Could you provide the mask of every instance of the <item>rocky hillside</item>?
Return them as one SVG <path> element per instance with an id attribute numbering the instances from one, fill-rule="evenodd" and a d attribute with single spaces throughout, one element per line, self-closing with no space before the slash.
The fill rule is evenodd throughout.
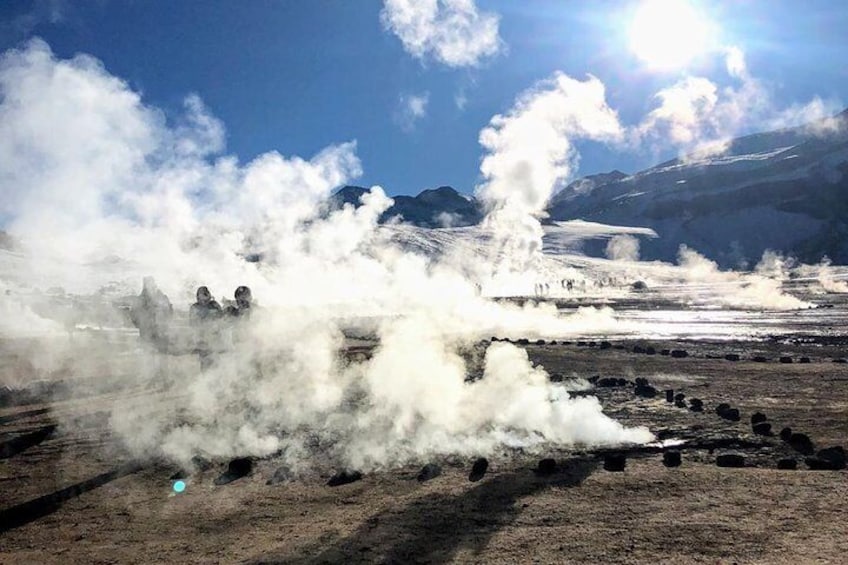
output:
<path id="1" fill-rule="evenodd" d="M 790 254 L 806 262 L 816 262 L 827 254 L 835 263 L 848 264 L 848 114 L 847 110 L 829 122 L 747 136 L 734 140 L 725 154 L 710 158 L 676 159 L 632 175 L 624 175 L 617 171 L 576 181 L 553 198 L 548 210 L 553 220 L 581 219 L 603 223 L 653 228 L 660 238 L 642 242 L 642 258 L 674 260 L 679 244 L 685 243 L 728 267 L 750 264 L 758 259 L 766 248 Z"/>
<path id="2" fill-rule="evenodd" d="M 394 204 L 380 217 L 383 223 L 396 219 L 421 227 L 459 227 L 477 224 L 482 218 L 482 213 L 479 205 L 475 199 L 461 195 L 453 187 L 443 186 L 438 188 L 425 190 L 414 197 L 408 196 L 393 196 Z M 370 189 L 354 186 L 345 186 L 332 196 L 330 204 L 331 209 L 337 208 L 347 203 L 357 206 L 361 196 Z"/>

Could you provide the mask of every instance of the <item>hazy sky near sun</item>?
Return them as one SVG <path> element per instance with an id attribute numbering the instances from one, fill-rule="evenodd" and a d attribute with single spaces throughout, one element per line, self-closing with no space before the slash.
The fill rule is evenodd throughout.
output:
<path id="1" fill-rule="evenodd" d="M 815 96 L 838 104 L 848 100 L 848 68 L 842 63 L 848 50 L 848 4 L 840 0 L 764 0 L 692 2 L 696 21 L 667 41 L 690 42 L 701 33 L 704 44 L 676 45 L 670 50 L 683 56 L 666 61 L 670 44 L 644 45 L 673 31 L 674 22 L 654 22 L 669 10 L 641 11 L 647 1 L 451 0 L 408 2 L 401 0 L 201 0 L 7 0 L 0 3 L 0 51 L 20 46 L 31 37 L 41 37 L 60 59 L 84 52 L 101 60 L 106 70 L 140 92 L 146 104 L 162 109 L 169 118 L 181 113 L 185 96 L 196 93 L 227 128 L 227 151 L 245 161 L 272 149 L 286 155 L 310 156 L 331 144 L 355 140 L 364 171 L 357 185 L 381 184 L 389 194 L 408 194 L 447 183 L 466 193 L 480 182 L 480 132 L 496 114 L 508 112 L 521 92 L 558 71 L 583 81 L 589 73 L 606 85 L 606 99 L 624 124 L 638 125 L 657 104 L 655 94 L 689 76 L 706 77 L 720 89 L 734 84 L 726 49 L 732 46 L 743 51 L 747 70 L 768 91 L 776 107 L 803 105 Z M 653 142 L 650 147 L 613 148 L 597 142 L 578 142 L 581 157 L 578 176 L 616 169 L 632 172 L 675 155 L 678 149 Z M 635 32 L 632 25 L 637 18 L 652 20 Z M 737 134 L 750 132 L 757 124 L 746 123 Z M 420 10 L 430 4 L 436 12 Z"/>

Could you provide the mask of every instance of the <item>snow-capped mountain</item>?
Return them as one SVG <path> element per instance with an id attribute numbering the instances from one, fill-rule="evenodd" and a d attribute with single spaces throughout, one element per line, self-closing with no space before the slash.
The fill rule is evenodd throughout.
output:
<path id="1" fill-rule="evenodd" d="M 680 244 L 685 243 L 726 266 L 738 266 L 756 261 L 766 248 L 790 254 L 806 262 L 816 262 L 826 255 L 839 264 L 848 262 L 848 115 L 848 110 L 833 118 L 799 127 L 746 136 L 733 140 L 721 156 L 676 159 L 628 176 L 617 171 L 576 181 L 553 198 L 549 207 L 551 218 L 557 220 L 581 219 L 609 224 L 648 227 L 654 229 L 660 237 L 642 242 L 642 258 L 673 260 Z"/>

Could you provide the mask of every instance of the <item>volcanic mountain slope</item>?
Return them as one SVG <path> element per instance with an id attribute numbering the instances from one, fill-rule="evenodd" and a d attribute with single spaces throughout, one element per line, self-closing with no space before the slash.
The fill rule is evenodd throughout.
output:
<path id="1" fill-rule="evenodd" d="M 393 197 L 394 203 L 381 217 L 380 221 L 384 223 L 397 219 L 416 226 L 428 228 L 441 227 L 457 227 L 477 224 L 483 217 L 481 207 L 475 199 L 463 196 L 450 186 L 443 186 L 438 188 L 425 190 L 414 197 L 402 195 Z M 345 186 L 334 194 L 330 200 L 331 210 L 349 203 L 358 206 L 360 197 L 370 190 L 366 188 L 355 186 Z"/>
<path id="2" fill-rule="evenodd" d="M 578 219 L 613 224 L 654 228 L 660 237 L 642 243 L 642 258 L 673 260 L 680 244 L 684 243 L 715 259 L 724 266 L 735 267 L 754 263 L 767 248 L 785 253 L 807 262 L 816 262 L 826 255 L 838 263 L 848 263 L 848 116 L 847 110 L 834 118 L 799 127 L 752 135 L 733 140 L 724 154 L 713 157 L 676 159 L 629 176 L 616 172 L 580 179 L 553 198 L 549 207 L 550 218 L 558 220 Z"/>

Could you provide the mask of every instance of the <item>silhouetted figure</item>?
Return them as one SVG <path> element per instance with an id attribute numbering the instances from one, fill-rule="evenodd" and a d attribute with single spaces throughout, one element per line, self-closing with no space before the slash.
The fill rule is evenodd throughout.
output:
<path id="1" fill-rule="evenodd" d="M 206 286 L 200 286 L 196 292 L 196 302 L 190 306 L 189 317 L 191 325 L 195 327 L 197 332 L 197 339 L 196 348 L 200 361 L 201 370 L 205 370 L 213 364 L 213 353 L 219 339 L 218 321 L 223 315 L 223 311 L 220 305 L 214 299 Z"/>
<path id="2" fill-rule="evenodd" d="M 144 277 L 143 282 L 143 288 L 130 310 L 130 317 L 132 322 L 139 330 L 139 334 L 142 341 L 152 344 L 159 352 L 166 352 L 168 348 L 168 327 L 173 315 L 173 308 L 168 298 L 158 287 L 152 277 Z"/>
<path id="3" fill-rule="evenodd" d="M 251 313 L 252 303 L 252 293 L 248 286 L 239 286 L 234 292 L 235 304 L 228 306 L 226 312 L 228 316 L 240 318 L 249 318 Z"/>

